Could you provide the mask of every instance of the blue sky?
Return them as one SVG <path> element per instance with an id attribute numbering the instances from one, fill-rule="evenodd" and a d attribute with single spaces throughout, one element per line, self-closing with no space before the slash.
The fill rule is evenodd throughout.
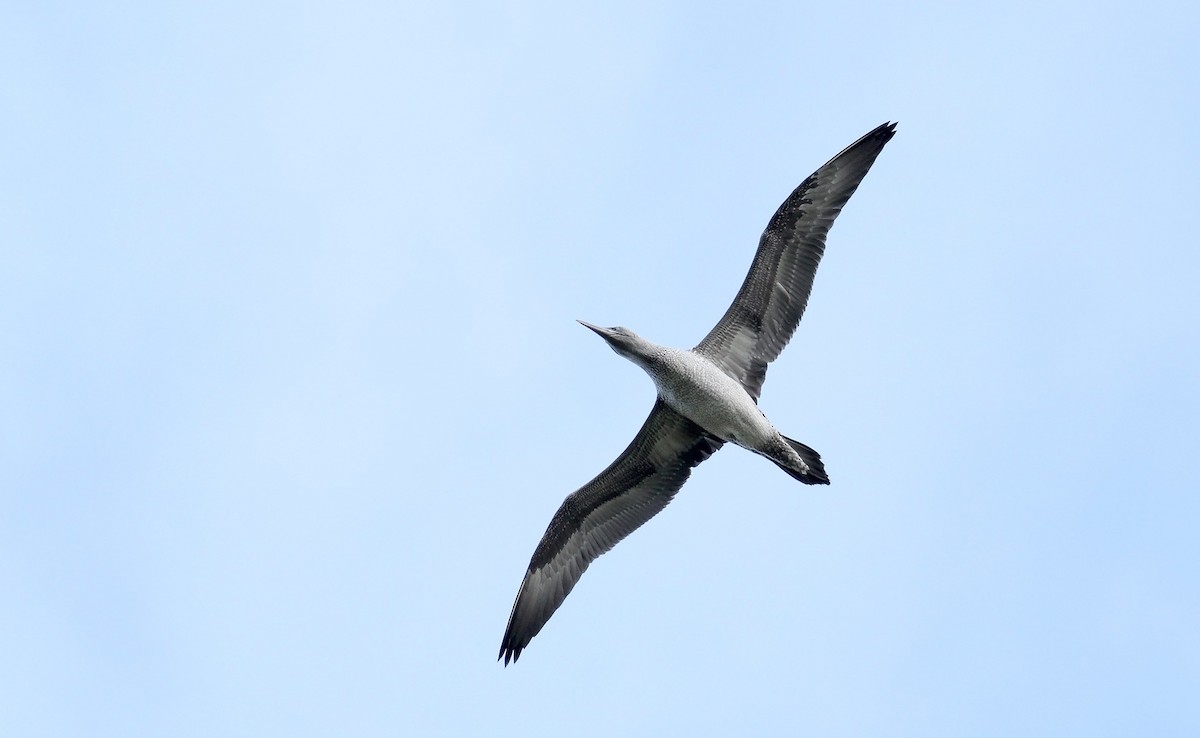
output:
<path id="1" fill-rule="evenodd" d="M 776 735 L 872 736 L 1195 735 L 1200 731 L 1200 470 L 1200 335 L 1197 108 L 1200 17 L 1191 3 L 744 3 L 705 10 L 688 3 L 328 3 L 41 3 L 10 3 L 0 10 L 0 626 L 0 733 L 13 736 Z M 623 449 L 653 401 L 652 384 L 574 320 L 627 325 L 659 343 L 694 345 L 732 299 L 771 211 L 815 167 L 883 120 L 899 120 L 898 132 L 834 227 L 804 323 L 768 376 L 761 405 L 779 428 L 822 452 L 833 486 L 804 488 L 759 458 L 730 446 L 703 464 L 670 508 L 596 563 L 515 668 L 494 659 L 527 560 L 557 504 Z"/>

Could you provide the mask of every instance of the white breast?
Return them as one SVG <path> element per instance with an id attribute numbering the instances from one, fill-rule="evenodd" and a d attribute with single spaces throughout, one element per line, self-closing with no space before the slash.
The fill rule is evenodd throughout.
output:
<path id="1" fill-rule="evenodd" d="M 672 349 L 658 356 L 663 362 L 653 370 L 649 370 L 661 395 L 668 405 L 719 438 L 753 449 L 760 447 L 777 433 L 741 385 L 706 358 L 692 352 Z"/>

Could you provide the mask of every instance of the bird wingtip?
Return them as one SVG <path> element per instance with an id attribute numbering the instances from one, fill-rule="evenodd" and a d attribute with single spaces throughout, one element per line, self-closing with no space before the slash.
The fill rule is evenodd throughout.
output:
<path id="1" fill-rule="evenodd" d="M 510 664 L 510 661 L 515 664 L 519 657 L 521 649 L 517 648 L 513 648 L 507 645 L 502 645 L 497 661 L 503 660 L 505 668 Z"/>

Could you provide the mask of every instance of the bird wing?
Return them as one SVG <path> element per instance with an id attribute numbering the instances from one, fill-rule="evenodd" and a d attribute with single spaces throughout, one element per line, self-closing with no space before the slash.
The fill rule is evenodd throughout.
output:
<path id="1" fill-rule="evenodd" d="M 516 661 L 525 647 L 551 617 L 592 562 L 664 508 L 689 477 L 691 469 L 720 448 L 723 442 L 706 434 L 698 425 L 671 409 L 659 398 L 637 435 L 621 455 L 599 475 L 566 498 L 554 516 L 533 555 L 515 601 L 501 645 L 500 658 Z"/>
<path id="2" fill-rule="evenodd" d="M 761 237 L 753 263 L 736 297 L 722 318 L 695 350 L 716 363 L 729 375 L 740 382 L 749 394 L 758 400 L 768 364 L 777 357 L 793 334 L 803 314 L 831 225 L 872 165 L 883 147 L 894 135 L 895 123 L 885 123 L 856 141 L 807 178 L 783 203 L 775 213 Z"/>

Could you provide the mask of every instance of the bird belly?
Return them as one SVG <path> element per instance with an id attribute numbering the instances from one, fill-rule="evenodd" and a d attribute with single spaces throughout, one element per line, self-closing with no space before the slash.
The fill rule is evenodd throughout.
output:
<path id="1" fill-rule="evenodd" d="M 670 407 L 694 422 L 710 434 L 722 440 L 732 442 L 751 450 L 759 450 L 768 447 L 777 435 L 776 431 L 741 385 L 715 366 L 689 362 L 681 372 L 675 373 L 665 381 L 657 381 L 659 393 Z"/>

